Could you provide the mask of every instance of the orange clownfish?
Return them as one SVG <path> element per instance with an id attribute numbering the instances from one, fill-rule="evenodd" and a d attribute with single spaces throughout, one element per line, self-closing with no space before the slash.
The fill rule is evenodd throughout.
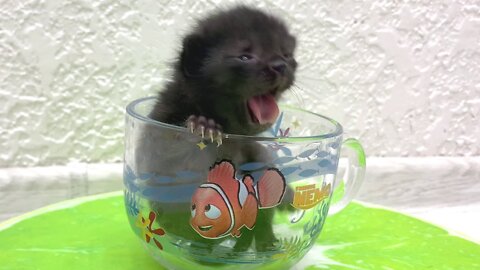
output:
<path id="1" fill-rule="evenodd" d="M 245 175 L 242 180 L 235 179 L 235 169 L 233 165 L 230 161 L 221 161 L 213 166 L 208 174 L 208 181 L 200 186 L 195 192 L 192 197 L 191 216 L 190 224 L 196 232 L 205 238 L 215 239 L 224 237 L 230 234 L 235 237 L 240 237 L 241 233 L 240 229 L 244 226 L 251 230 L 255 225 L 258 209 L 274 207 L 280 203 L 284 196 L 286 185 L 285 179 L 281 172 L 275 168 L 270 168 L 265 172 L 256 185 L 250 175 Z"/>

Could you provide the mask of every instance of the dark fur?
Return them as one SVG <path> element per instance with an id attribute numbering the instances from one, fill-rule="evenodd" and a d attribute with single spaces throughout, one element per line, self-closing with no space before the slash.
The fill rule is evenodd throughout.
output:
<path id="1" fill-rule="evenodd" d="M 270 126 L 264 125 L 252 124 L 249 120 L 246 104 L 248 98 L 256 95 L 274 91 L 277 97 L 292 85 L 297 64 L 293 57 L 295 46 L 295 38 L 289 34 L 287 29 L 281 21 L 260 11 L 244 7 L 240 7 L 214 14 L 199 22 L 194 31 L 185 37 L 181 54 L 175 65 L 173 81 L 161 92 L 151 117 L 157 120 L 182 126 L 189 115 L 200 115 L 213 119 L 222 126 L 224 132 L 238 134 L 252 135 L 263 131 Z M 285 64 L 285 72 L 282 76 L 271 67 L 280 64 Z M 243 55 L 253 56 L 253 60 L 243 61 L 238 58 Z"/>
<path id="2" fill-rule="evenodd" d="M 242 6 L 213 14 L 200 21 L 191 33 L 184 38 L 180 55 L 174 66 L 173 79 L 160 94 L 150 117 L 156 120 L 184 127 L 186 119 L 191 115 L 202 116 L 213 120 L 220 125 L 225 133 L 252 135 L 266 130 L 270 126 L 251 122 L 246 102 L 252 96 L 273 92 L 277 98 L 292 85 L 297 64 L 293 57 L 295 46 L 295 39 L 280 20 L 257 10 Z M 142 136 L 144 140 L 136 158 L 139 171 L 156 172 L 165 175 L 175 175 L 176 171 L 186 170 L 201 171 L 202 175 L 197 181 L 205 182 L 208 169 L 215 161 L 222 159 L 232 160 L 235 165 L 256 161 L 269 162 L 270 154 L 260 145 L 252 142 L 239 144 L 226 139 L 221 147 L 211 145 L 203 151 L 199 151 L 195 143 L 175 142 L 174 135 L 161 133 L 146 127 Z M 243 234 L 236 243 L 235 250 L 247 250 L 255 237 L 257 250 L 264 250 L 273 244 L 274 238 L 272 228 L 267 225 L 272 218 L 273 209 L 259 210 L 256 227 L 253 231 L 243 230 Z M 188 226 L 189 217 L 165 216 L 161 219 L 166 222 L 162 224 L 167 232 L 180 233 Z M 162 214 L 166 209 L 153 203 L 152 207 Z M 183 237 L 194 237 L 199 241 L 204 241 L 190 229 L 193 235 Z M 192 140 L 188 133 L 181 140 Z M 215 241 L 205 240 L 209 244 L 214 245 Z M 242 55 L 252 58 L 246 60 Z"/>

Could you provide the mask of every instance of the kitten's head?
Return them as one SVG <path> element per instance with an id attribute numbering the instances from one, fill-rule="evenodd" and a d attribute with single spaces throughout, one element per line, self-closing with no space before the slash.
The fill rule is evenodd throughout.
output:
<path id="1" fill-rule="evenodd" d="M 192 85 L 196 95 L 201 100 L 200 105 L 205 116 L 213 118 L 223 126 L 225 132 L 250 135 L 266 130 L 275 120 L 278 115 L 277 101 L 281 94 L 293 84 L 297 64 L 293 56 L 296 42 L 282 21 L 261 11 L 241 6 L 214 14 L 199 22 L 196 30 L 185 38 L 179 64 L 179 70 Z"/>

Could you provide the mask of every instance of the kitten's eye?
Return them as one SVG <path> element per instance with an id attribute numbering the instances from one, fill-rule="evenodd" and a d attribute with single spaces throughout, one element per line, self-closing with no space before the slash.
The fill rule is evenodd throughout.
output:
<path id="1" fill-rule="evenodd" d="M 221 215 L 221 211 L 215 206 L 210 204 L 207 204 L 205 207 L 205 214 L 207 218 L 212 219 L 216 219 Z"/>
<path id="2" fill-rule="evenodd" d="M 247 61 L 253 59 L 252 55 L 246 54 L 242 54 L 244 55 L 240 55 L 238 58 L 243 61 Z"/>
<path id="3" fill-rule="evenodd" d="M 288 53 L 284 53 L 283 56 L 283 57 L 287 59 L 290 58 L 291 58 L 292 55 Z"/>

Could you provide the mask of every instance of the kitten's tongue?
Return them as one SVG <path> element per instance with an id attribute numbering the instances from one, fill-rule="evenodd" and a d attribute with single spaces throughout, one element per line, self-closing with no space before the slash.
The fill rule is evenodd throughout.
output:
<path id="1" fill-rule="evenodd" d="M 251 98 L 247 102 L 251 117 L 254 122 L 258 122 L 260 124 L 273 124 L 275 121 L 279 113 L 279 109 L 276 102 L 275 97 L 271 94 L 261 95 L 255 96 Z"/>

